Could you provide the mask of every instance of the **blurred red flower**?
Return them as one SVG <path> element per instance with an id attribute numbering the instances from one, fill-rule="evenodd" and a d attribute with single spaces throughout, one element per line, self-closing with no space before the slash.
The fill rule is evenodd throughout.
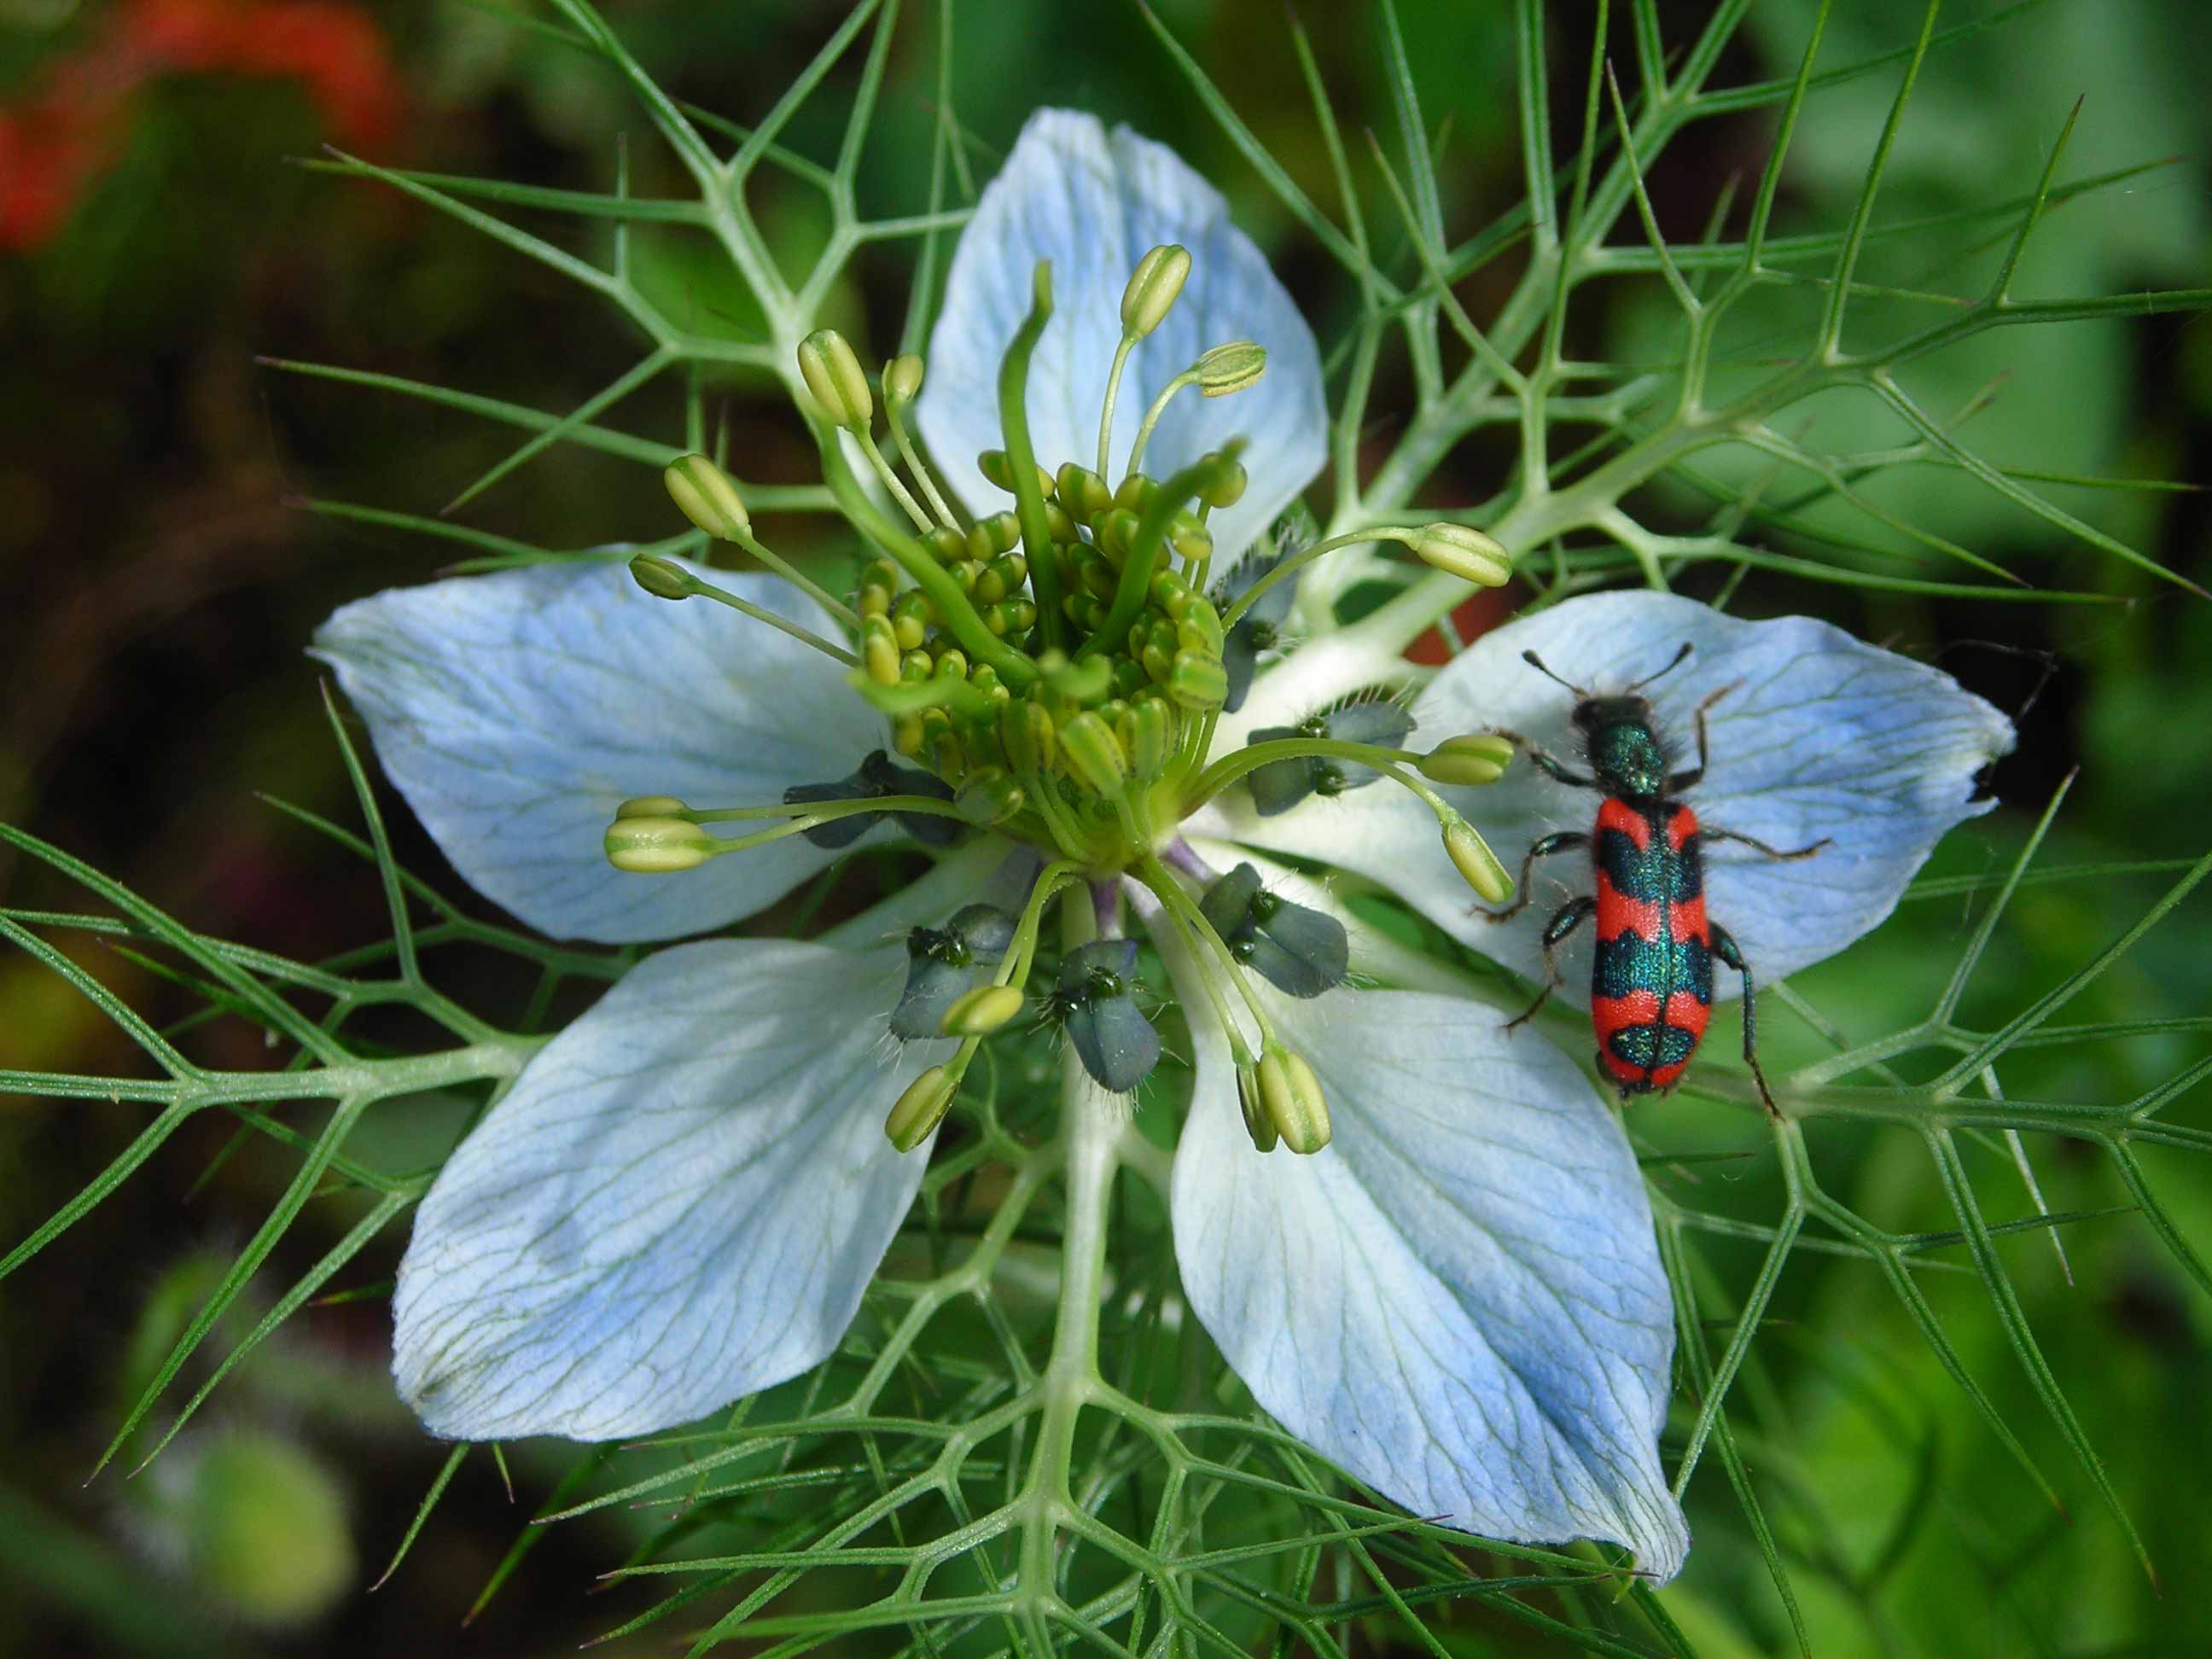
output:
<path id="1" fill-rule="evenodd" d="M 52 64 L 10 106 L 0 108 L 0 251 L 31 249 L 53 235 L 112 155 L 128 130 L 137 99 L 146 83 L 163 75 L 227 73 L 299 79 L 335 137 L 349 148 L 372 152 L 387 144 L 398 125 L 402 93 L 383 32 L 364 8 L 344 0 L 121 0 L 104 17 L 87 46 Z"/>

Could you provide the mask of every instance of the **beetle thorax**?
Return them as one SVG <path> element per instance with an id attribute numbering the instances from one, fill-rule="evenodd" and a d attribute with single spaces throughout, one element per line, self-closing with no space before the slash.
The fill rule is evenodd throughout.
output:
<path id="1" fill-rule="evenodd" d="M 1585 735 L 1585 756 L 1598 781 L 1609 793 L 1632 799 L 1655 799 L 1664 794 L 1668 765 L 1662 746 L 1653 728 L 1650 708 L 1640 696 L 1587 699 L 1575 709 L 1574 721 Z"/>

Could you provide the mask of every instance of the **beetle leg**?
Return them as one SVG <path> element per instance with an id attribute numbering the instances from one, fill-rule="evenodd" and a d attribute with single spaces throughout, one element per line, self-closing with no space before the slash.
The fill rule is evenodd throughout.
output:
<path id="1" fill-rule="evenodd" d="M 1746 845 L 1771 859 L 1780 860 L 1798 860 L 1811 857 L 1823 848 L 1833 844 L 1833 838 L 1826 836 L 1805 847 L 1789 850 L 1780 849 L 1749 836 L 1723 829 L 1700 829 L 1691 839 L 1700 843 L 1726 842 Z"/>
<path id="2" fill-rule="evenodd" d="M 1712 953 L 1723 963 L 1739 972 L 1742 981 L 1742 1012 L 1745 1059 L 1768 1113 L 1778 1121 L 1782 1115 L 1764 1076 L 1755 1053 L 1755 989 L 1753 975 L 1735 941 L 1723 928 L 1715 925 L 1710 928 Z"/>
<path id="3" fill-rule="evenodd" d="M 1695 787 L 1701 781 L 1707 769 L 1708 760 L 1707 712 L 1711 707 L 1739 688 L 1742 683 L 1740 679 L 1710 693 L 1698 706 L 1693 714 L 1698 759 L 1695 767 L 1672 775 L 1668 781 L 1669 793 L 1680 793 Z"/>
<path id="4" fill-rule="evenodd" d="M 1535 1000 L 1521 1014 L 1507 1023 L 1504 1029 L 1510 1032 L 1529 1021 L 1542 1008 L 1560 981 L 1554 955 L 1555 949 L 1596 911 L 1596 899 L 1585 896 L 1573 899 L 1553 915 L 1540 937 L 1546 981 Z"/>
<path id="5" fill-rule="evenodd" d="M 1573 773 L 1561 762 L 1534 744 L 1522 734 L 1505 728 L 1486 727 L 1488 734 L 1505 738 L 1524 752 L 1530 762 L 1552 777 L 1571 787 L 1595 789 L 1601 787 L 1594 779 Z"/>
<path id="6" fill-rule="evenodd" d="M 1490 911 L 1477 907 L 1474 914 L 1491 922 L 1499 922 L 1516 916 L 1527 908 L 1532 896 L 1529 885 L 1533 866 L 1537 860 L 1565 851 L 1588 847 L 1591 837 L 1582 832 L 1565 831 L 1549 834 L 1534 842 L 1525 856 L 1521 868 L 1519 896 L 1505 910 Z"/>

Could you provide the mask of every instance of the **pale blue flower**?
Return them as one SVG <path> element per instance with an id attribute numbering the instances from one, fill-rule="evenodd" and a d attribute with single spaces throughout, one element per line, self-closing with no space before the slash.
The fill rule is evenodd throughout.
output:
<path id="1" fill-rule="evenodd" d="M 1223 975 L 1147 882 L 1121 875 L 1172 973 L 1196 1041 L 1196 1085 L 1174 1171 L 1173 1229 L 1190 1304 L 1260 1404 L 1301 1438 L 1410 1510 L 1502 1539 L 1617 1541 L 1661 1578 L 1680 1568 L 1689 1538 L 1657 1455 L 1671 1382 L 1674 1320 L 1642 1180 L 1612 1104 L 1539 1033 L 1508 1034 L 1489 1007 L 1427 993 L 1332 988 L 1301 1001 L 1251 979 L 1250 998 L 1325 1096 L 1334 1139 L 1310 1156 L 1259 1152 L 1238 1085 L 1256 1073 L 1212 1000 Z M 980 898 L 1018 909 L 1044 854 L 979 830 L 913 889 L 820 942 L 712 939 L 653 956 L 542 1051 L 447 1165 L 419 1212 L 395 1299 L 399 1388 L 434 1432 L 471 1440 L 545 1433 L 603 1440 L 662 1431 L 807 1370 L 833 1352 L 915 1194 L 928 1150 L 896 1151 L 884 1121 L 910 1078 L 954 1052 L 951 1041 L 896 1045 L 885 1032 L 908 964 L 901 930 L 934 927 Z M 713 606 L 650 599 L 604 564 L 529 568 L 380 595 L 336 614 L 317 643 L 368 723 L 384 766 L 464 878 L 532 925 L 559 937 L 630 942 L 708 932 L 758 910 L 842 854 L 796 835 L 669 877 L 613 870 L 600 838 L 625 800 L 775 805 L 788 788 L 849 775 L 887 729 L 829 656 Z M 2003 720 L 1939 674 L 1807 621 L 1745 623 L 1686 601 L 1638 592 L 1572 600 L 1477 641 L 1413 702 L 1416 745 L 1501 724 L 1566 753 L 1568 696 L 1519 660 L 1531 646 L 1569 679 L 1617 687 L 1695 647 L 1651 696 L 1675 733 L 1713 690 L 1712 772 L 1695 799 L 1716 822 L 1786 847 L 1832 836 L 1818 860 L 1781 867 L 1715 854 L 1711 907 L 1770 976 L 1831 954 L 1878 922 L 1943 830 L 1972 811 L 1975 774 L 2010 741 Z M 1048 258 L 1058 303 L 1030 367 L 1029 428 L 1043 466 L 1093 463 L 1123 283 L 1149 247 L 1188 248 L 1191 276 L 1166 322 L 1133 349 L 1109 445 L 1118 465 L 1153 393 L 1212 345 L 1249 338 L 1267 349 L 1265 379 L 1232 397 L 1170 400 L 1152 434 L 1144 470 L 1158 479 L 1243 437 L 1247 489 L 1206 526 L 1226 567 L 1305 488 L 1326 453 L 1320 360 L 1308 329 L 1217 194 L 1165 149 L 1072 112 L 1036 117 L 963 234 L 931 348 L 919 425 L 953 487 L 978 514 L 1009 503 L 969 463 L 1001 443 L 996 376 Z M 1260 816 L 1233 787 L 1148 847 L 1196 878 L 1255 861 L 1293 902 L 1333 909 L 1326 887 L 1264 863 L 1269 849 L 1374 878 L 1468 942 L 1532 975 L 1542 909 L 1499 928 L 1471 915 L 1466 884 L 1440 848 L 1436 810 L 1385 781 Z M 1547 829 L 1588 824 L 1593 803 L 1517 764 L 1502 784 L 1439 792 L 1510 859 Z M 1292 657 L 1262 673 L 1212 752 L 1304 720 Z M 714 574 L 730 593 L 833 639 L 854 637 L 814 602 L 768 575 Z"/>

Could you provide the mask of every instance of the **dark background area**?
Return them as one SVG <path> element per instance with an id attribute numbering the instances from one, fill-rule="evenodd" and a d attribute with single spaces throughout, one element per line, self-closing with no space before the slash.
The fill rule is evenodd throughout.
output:
<path id="1" fill-rule="evenodd" d="M 513 441 L 463 416 L 259 366 L 262 356 L 338 363 L 565 410 L 629 367 L 635 342 L 588 295 L 394 192 L 287 165 L 330 141 L 393 164 L 604 190 L 628 134 L 641 195 L 678 188 L 646 124 L 602 67 L 482 8 L 305 0 L 0 0 L 0 816 L 79 855 L 202 930 L 313 961 L 382 935 L 374 873 L 256 799 L 260 791 L 355 820 L 305 644 L 320 617 L 351 597 L 432 576 L 453 549 L 301 511 L 304 495 L 432 514 Z M 392 1585 L 365 1596 L 443 1458 L 390 1395 L 381 1300 L 311 1310 L 164 1463 L 82 1484 L 137 1383 L 290 1172 L 265 1146 L 214 1167 L 230 1128 L 191 1126 L 85 1224 L 0 1289 L 0 1656 L 113 1652 L 552 1654 L 617 1621 L 585 1594 L 629 1541 L 618 1526 L 556 1528 L 475 1627 L 458 1623 L 563 1456 L 520 1448 L 515 1504 L 471 1461 Z M 1903 601 L 1754 574 L 1739 608 L 1814 611 L 1942 664 L 2023 718 L 2021 747 L 1992 781 L 2005 810 L 1946 852 L 1950 869 L 1998 860 L 2070 769 L 2083 771 L 2057 835 L 2068 860 L 2195 856 L 2212 743 L 2212 612 L 1924 468 L 1897 486 L 1921 520 L 2045 584 L 2136 599 L 2132 606 L 2005 607 Z M 2042 292 L 2103 293 L 2205 282 L 2212 23 L 2191 0 L 2056 0 L 1931 62 L 1882 198 L 1885 221 L 2025 192 L 2077 94 L 2087 96 L 2069 176 L 2173 155 L 2174 166 L 2057 214 L 2037 246 Z M 1975 440 L 1999 460 L 2076 472 L 2194 481 L 2212 474 L 2212 331 L 2178 316 L 2000 332 L 1938 369 L 1926 400 L 1952 406 L 2008 375 Z M 2076 1289 L 2035 1270 L 2036 1316 L 2180 1597 L 2203 1566 L 2204 1316 L 2172 1267 L 2134 1236 L 2076 1251 Z M 1213 126 L 1133 8 L 963 4 L 954 100 L 986 177 L 1032 106 L 1073 103 L 1170 143 L 1227 191 L 1328 342 L 1353 297 Z M 1407 0 L 1403 16 L 1458 234 L 1517 199 L 1510 31 L 1503 7 Z M 678 94 L 743 121 L 764 110 L 842 14 L 836 5 L 633 0 L 609 10 L 630 46 Z M 1165 0 L 1157 9 L 1310 194 L 1335 197 L 1276 0 Z M 526 468 L 466 509 L 462 522 L 561 549 L 666 534 L 673 526 L 650 471 L 574 452 Z M 143 1123 L 138 1107 L 0 1097 L 0 1243 L 11 1244 L 70 1198 Z M 0 1066 L 130 1071 L 133 1054 L 99 1013 L 19 953 L 0 957 Z M 1843 89 L 1809 112 L 1784 198 L 1791 228 L 1840 224 L 1894 83 L 1887 75 Z M 2158 891 L 2149 878 L 2035 892 L 2004 972 L 2033 992 L 2077 963 Z M 903 24 L 863 210 L 918 210 L 926 190 L 933 23 Z M 1694 127 L 1651 179 L 1662 223 L 1692 236 L 1731 173 L 1755 179 L 1773 128 L 1763 112 Z M 2077 489 L 2066 506 L 2209 585 L 2203 496 Z M 1306 14 L 1346 128 L 1389 125 L 1376 17 L 1352 4 Z M 2185 913 L 2100 995 L 2122 1010 L 2203 1012 L 2203 924 Z M 2070 1571 L 2124 1628 L 2153 1604 L 2094 1516 L 2035 1569 Z M 813 462 L 770 404 L 732 386 L 732 446 L 756 479 L 811 483 Z M 1759 5 L 1715 83 L 1789 74 L 1814 8 Z M 886 349 L 901 322 L 906 254 L 890 250 L 836 301 L 852 332 Z M 1621 292 L 1577 313 L 1583 351 L 1632 356 L 1656 340 L 1651 295 Z M 1960 1417 L 1944 1479 L 1962 1510 L 2018 1504 L 1995 1454 Z M 114 951 L 74 939 L 70 951 L 157 1022 L 189 1012 L 191 998 Z M 1909 41 L 1917 9 L 1877 0 L 1830 24 L 1836 62 Z M 1826 969 L 1806 984 L 1861 1028 L 1913 1010 L 1911 974 L 1874 991 Z M 1487 496 L 1510 453 L 1472 443 L 1431 486 L 1439 505 Z M 647 245 L 653 280 L 717 315 L 719 278 L 677 245 Z M 1901 961 L 1959 935 L 1958 909 L 1921 904 L 1886 934 Z M 1856 1318 L 1881 1291 L 1808 1276 L 1791 1317 Z M 81 896 L 0 849 L 6 903 L 74 908 Z M 800 117 L 789 142 L 817 155 L 834 148 L 849 65 Z M 461 890 L 404 810 L 391 814 L 400 859 L 451 892 Z M 1559 7 L 1557 104 L 1576 107 L 1582 8 Z M 1862 1432 L 1834 1425 L 1802 1459 L 1849 1486 Z M 311 1222 L 289 1237 L 266 1274 L 279 1287 L 331 1241 Z M 216 1025 L 195 1051 L 213 1064 L 255 1065 L 253 1037 Z M 648 394 L 623 411 L 633 429 L 680 433 L 675 399 Z M 2182 1168 L 2178 1203 L 2212 1236 L 2212 1178 Z M 1940 1528 L 1911 1572 L 1942 1631 Z M 450 988 L 495 1011 L 513 989 L 489 969 Z M 1462 289 L 1478 318 L 1504 293 L 1504 267 Z M 1667 4 L 1668 39 L 1686 40 L 1708 8 Z M 769 233 L 802 247 L 817 232 L 798 208 Z M 1377 391 L 1378 411 L 1408 406 L 1402 377 Z M 782 527 L 786 547 L 830 533 L 819 522 Z M 1967 1651 L 1932 1633 L 1899 1651 Z"/>

